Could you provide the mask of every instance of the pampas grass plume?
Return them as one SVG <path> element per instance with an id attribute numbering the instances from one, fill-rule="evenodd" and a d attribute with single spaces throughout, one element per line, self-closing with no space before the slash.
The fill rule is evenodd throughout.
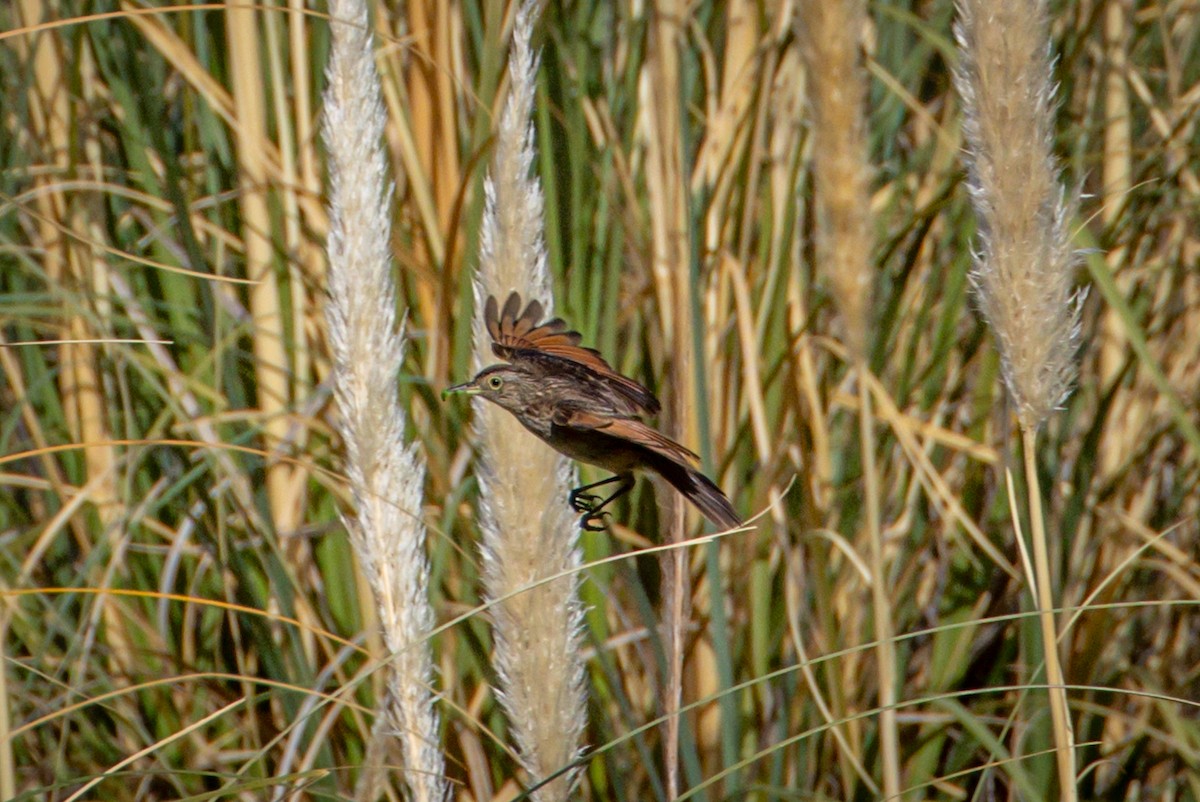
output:
<path id="1" fill-rule="evenodd" d="M 999 341 L 1004 376 L 1021 424 L 1032 560 L 1025 559 L 1027 580 L 1038 610 L 1061 802 L 1077 800 L 1074 737 L 1064 670 L 1060 657 L 1049 544 L 1035 457 L 1037 432 L 1053 409 L 1064 401 L 1074 382 L 1081 296 L 1071 290 L 1076 257 L 1067 230 L 1075 208 L 1066 201 L 1053 151 L 1055 101 L 1048 40 L 1048 13 L 1044 0 L 1010 0 L 1001 4 L 982 0 L 962 0 L 956 32 L 961 59 L 954 80 L 963 101 L 969 189 L 979 222 L 980 242 L 971 277 L 981 311 Z M 1024 539 L 1018 530 L 1017 544 L 1024 550 Z"/>
<path id="2" fill-rule="evenodd" d="M 577 769 L 559 773 L 577 758 L 587 714 L 580 640 L 583 613 L 574 572 L 581 564 L 577 523 L 566 502 L 574 474 L 569 461 L 535 439 L 507 412 L 481 401 L 474 402 L 480 445 L 480 478 L 485 586 L 493 604 L 496 667 L 499 696 L 511 723 L 522 765 L 536 784 L 545 781 L 532 795 L 535 800 L 569 799 L 579 776 Z M 537 1 L 526 0 L 517 11 L 509 62 L 509 93 L 499 122 L 493 163 L 486 182 L 479 271 L 476 278 L 475 361 L 477 368 L 494 361 L 481 313 L 488 295 L 503 299 L 514 289 L 526 300 L 538 299 L 550 314 L 552 303 L 543 237 L 543 199 L 539 182 L 530 176 L 534 155 L 534 133 L 530 120 L 534 99 L 537 61 L 530 44 Z M 543 578 L 560 574 L 570 576 L 532 587 Z"/>
<path id="3" fill-rule="evenodd" d="M 404 442 L 405 411 L 399 404 L 395 380 L 404 356 L 403 335 L 397 332 L 390 246 L 390 197 L 387 160 L 381 147 L 386 117 L 381 100 L 366 6 L 362 0 L 331 0 L 332 35 L 323 134 L 329 150 L 330 198 L 328 323 L 340 433 L 346 450 L 345 463 L 354 502 L 354 514 L 345 519 L 358 558 L 375 597 L 384 641 L 389 651 L 386 705 L 377 721 L 376 734 L 400 737 L 408 787 L 416 801 L 447 799 L 443 760 L 431 691 L 432 665 L 426 638 L 435 620 L 427 599 L 428 567 L 424 550 L 425 532 L 420 516 L 424 466 L 414 446 Z"/>
<path id="4" fill-rule="evenodd" d="M 956 32 L 963 58 L 954 78 L 963 102 L 968 165 L 968 188 L 978 216 L 980 243 L 971 277 L 981 311 L 998 338 L 1006 384 L 1013 398 L 1023 427 L 1036 430 L 1068 396 L 1076 374 L 1075 360 L 1079 330 L 1079 297 L 1071 288 L 1078 255 L 1071 245 L 1068 226 L 1075 209 L 1060 186 L 1058 166 L 1052 152 L 1055 102 L 1051 60 L 1046 35 L 1050 27 L 1044 2 L 991 3 L 984 0 L 963 0 Z"/>

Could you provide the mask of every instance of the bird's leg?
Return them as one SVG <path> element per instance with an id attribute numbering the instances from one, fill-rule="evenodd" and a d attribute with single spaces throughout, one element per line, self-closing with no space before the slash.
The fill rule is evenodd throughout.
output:
<path id="1" fill-rule="evenodd" d="M 589 502 L 589 508 L 580 511 L 587 513 L 581 518 L 580 524 L 581 528 L 587 531 L 603 531 L 605 528 L 602 522 L 604 516 L 610 514 L 602 509 L 621 496 L 629 492 L 635 485 L 634 475 L 630 473 L 622 473 L 594 485 L 590 485 L 579 489 L 586 489 L 615 481 L 620 481 L 620 485 L 615 492 L 599 503 Z"/>
<path id="2" fill-rule="evenodd" d="M 622 475 L 618 474 L 602 480 L 575 488 L 570 493 L 568 499 L 572 507 L 576 512 L 585 513 L 593 512 L 601 499 L 599 495 L 583 492 L 612 483 L 621 479 Z"/>

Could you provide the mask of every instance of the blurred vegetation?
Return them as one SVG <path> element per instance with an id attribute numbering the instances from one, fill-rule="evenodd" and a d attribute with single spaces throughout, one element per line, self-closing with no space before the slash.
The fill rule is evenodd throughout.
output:
<path id="1" fill-rule="evenodd" d="M 317 131 L 328 29 L 321 11 L 269 4 L 252 13 L 256 37 L 232 37 L 228 8 L 17 0 L 0 8 L 0 569 L 4 669 L 0 697 L 0 796 L 28 799 L 327 798 L 350 797 L 381 687 L 373 607 L 337 516 L 345 501 L 331 429 L 324 324 L 322 159 Z M 645 67 L 656 3 L 550 0 L 537 27 L 543 62 L 536 124 L 557 310 L 624 371 L 660 389 L 674 425 L 744 512 L 766 510 L 756 529 L 696 548 L 682 751 L 683 786 L 702 799 L 869 799 L 880 771 L 855 392 L 827 277 L 813 258 L 804 84 L 839 76 L 803 73 L 787 1 L 680 3 L 677 85 L 655 85 Z M 1200 15 L 1186 2 L 1056 4 L 1053 31 L 1061 103 L 1057 150 L 1084 197 L 1076 242 L 1088 249 L 1081 382 L 1039 442 L 1084 799 L 1200 799 L 1200 632 L 1194 607 L 1200 597 L 1200 326 Z M 958 103 L 952 91 L 952 3 L 874 3 L 869 8 L 870 133 L 876 276 L 869 347 L 897 670 L 903 780 L 913 799 L 1041 799 L 1054 769 L 1033 605 L 1021 576 L 1004 476 L 1015 438 L 993 343 L 971 306 L 967 277 L 975 225 L 962 183 Z M 397 188 L 395 249 L 412 342 L 399 379 L 429 471 L 426 501 L 435 610 L 448 626 L 434 637 L 448 765 L 467 800 L 521 789 L 491 681 L 488 624 L 479 599 L 469 406 L 437 398 L 443 386 L 470 374 L 470 291 L 485 169 L 512 11 L 504 1 L 415 0 L 376 9 Z M 660 537 L 652 486 L 643 482 L 611 536 L 585 535 L 586 559 L 626 556 L 586 571 L 591 709 L 582 796 L 616 800 L 663 799 L 658 562 L 632 552 Z M 654 268 L 646 163 L 648 110 L 665 97 L 679 100 L 677 176 L 686 193 L 685 299 Z"/>

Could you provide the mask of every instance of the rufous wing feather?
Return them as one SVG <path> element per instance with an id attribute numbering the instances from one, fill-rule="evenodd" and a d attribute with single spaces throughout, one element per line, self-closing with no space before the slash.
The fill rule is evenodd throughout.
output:
<path id="1" fill-rule="evenodd" d="M 554 418 L 556 424 L 581 429 L 601 430 L 605 433 L 645 447 L 667 458 L 683 464 L 699 462 L 698 455 L 639 420 L 628 418 L 614 418 L 602 416 L 582 410 L 560 410 L 556 411 Z"/>
<path id="2" fill-rule="evenodd" d="M 641 384 L 622 375 L 612 368 L 597 351 L 580 345 L 582 337 L 578 332 L 567 329 L 567 324 L 558 317 L 542 323 L 543 306 L 537 301 L 532 301 L 520 312 L 521 300 L 518 293 L 512 292 L 501 309 L 493 295 L 488 298 L 485 308 L 485 323 L 493 342 L 493 351 L 499 358 L 512 362 L 520 361 L 523 351 L 533 351 L 580 364 L 592 370 L 599 376 L 615 385 L 622 394 L 650 414 L 656 413 L 661 407 L 653 394 Z"/>

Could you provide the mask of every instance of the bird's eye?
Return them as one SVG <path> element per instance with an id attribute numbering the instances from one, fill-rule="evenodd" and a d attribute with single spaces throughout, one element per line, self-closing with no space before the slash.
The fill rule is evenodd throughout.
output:
<path id="1" fill-rule="evenodd" d="M 503 384 L 503 380 L 500 376 L 490 376 L 487 382 L 489 388 L 493 390 L 499 390 Z"/>

